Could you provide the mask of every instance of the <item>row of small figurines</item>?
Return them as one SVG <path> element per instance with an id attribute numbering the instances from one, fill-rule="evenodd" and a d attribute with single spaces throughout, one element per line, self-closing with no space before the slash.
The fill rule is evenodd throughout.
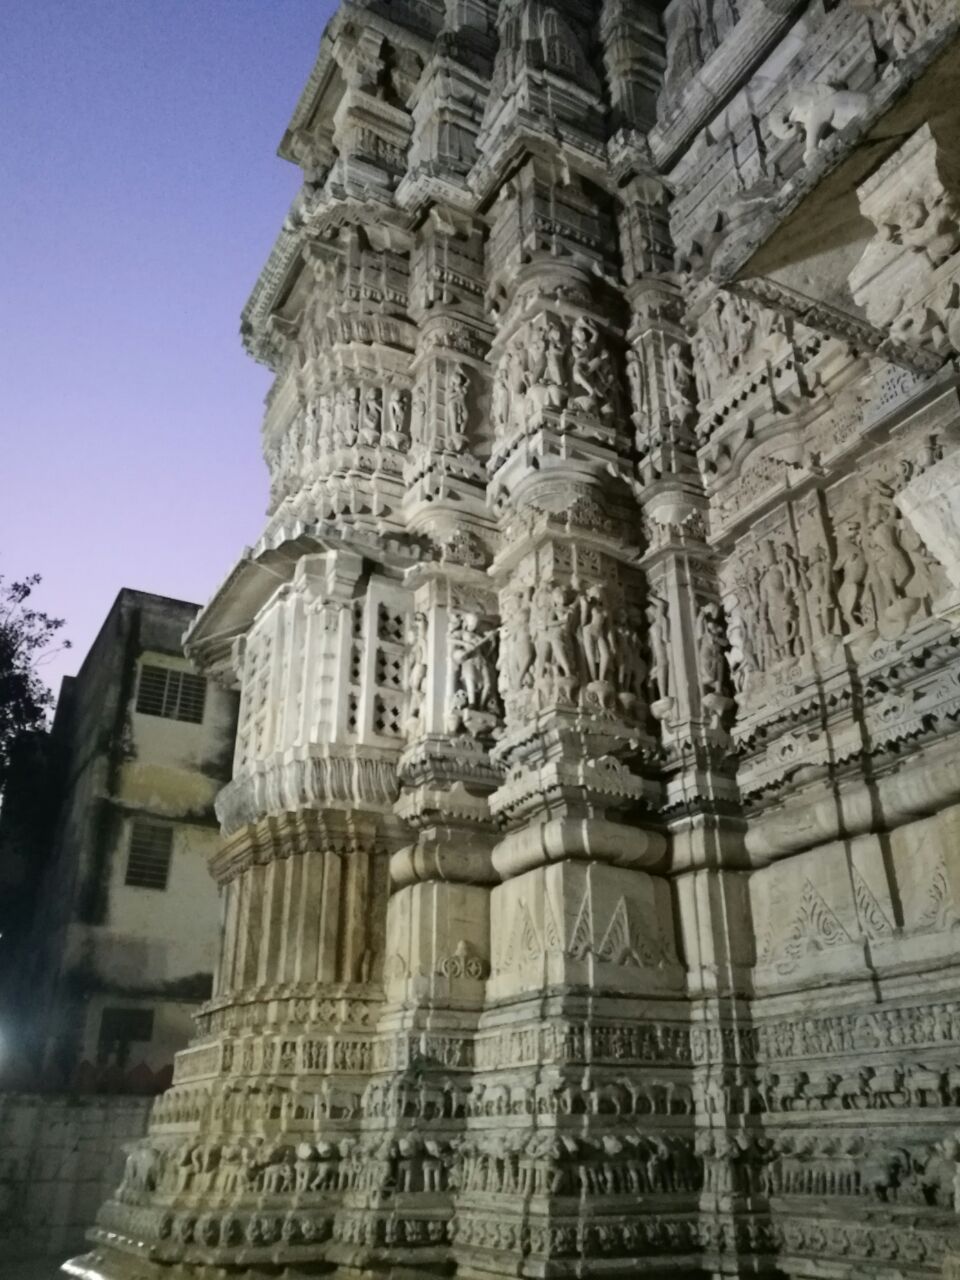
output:
<path id="1" fill-rule="evenodd" d="M 383 447 L 405 452 L 424 443 L 427 423 L 427 390 L 420 380 L 411 393 L 403 387 L 366 383 L 346 382 L 310 398 L 284 437 L 267 450 L 267 462 L 278 483 L 289 483 L 301 479 L 305 470 L 329 451 L 356 447 L 375 449 Z M 471 381 L 465 364 L 446 362 L 441 376 L 443 409 L 436 442 L 455 452 L 462 452 L 467 443 Z"/>

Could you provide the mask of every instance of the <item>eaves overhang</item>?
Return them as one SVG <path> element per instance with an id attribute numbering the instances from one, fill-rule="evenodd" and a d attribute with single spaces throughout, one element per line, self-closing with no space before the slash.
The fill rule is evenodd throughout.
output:
<path id="1" fill-rule="evenodd" d="M 280 588 L 291 582 L 302 557 L 333 551 L 350 551 L 385 569 L 399 574 L 425 559 L 427 542 L 416 537 L 367 534 L 319 522 L 311 523 L 293 519 L 275 523 L 253 547 L 247 547 L 184 634 L 182 643 L 187 656 L 202 670 L 216 677 L 223 677 L 232 667 L 234 643 L 247 633 L 260 612 Z"/>
<path id="2" fill-rule="evenodd" d="M 880 168 L 910 135 L 927 123 L 947 136 L 960 136 L 960 99 L 956 90 L 960 80 L 960 9 L 955 17 L 870 91 L 865 113 L 823 143 L 815 156 L 780 187 L 745 191 L 728 213 L 728 230 L 711 252 L 707 273 L 713 283 L 781 308 L 810 326 L 852 341 L 863 350 L 872 351 L 923 374 L 942 367 L 944 356 L 891 340 L 889 334 L 872 326 L 838 282 L 836 266 L 818 278 L 812 264 L 823 251 L 828 240 L 855 263 L 870 230 L 860 211 L 856 188 Z"/>

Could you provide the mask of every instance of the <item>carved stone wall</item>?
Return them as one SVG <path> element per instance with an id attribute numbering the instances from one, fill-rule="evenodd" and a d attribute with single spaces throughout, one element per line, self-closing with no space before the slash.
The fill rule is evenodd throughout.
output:
<path id="1" fill-rule="evenodd" d="M 960 1236 L 955 1214 L 960 1087 L 959 461 L 958 13 L 928 0 L 641 0 L 582 5 L 526 0 L 441 6 L 382 2 L 340 8 L 281 147 L 305 181 L 243 316 L 247 347 L 277 374 L 263 429 L 272 496 L 267 526 L 189 632 L 188 653 L 242 693 L 235 776 L 218 800 L 224 842 L 212 865 L 226 901 L 220 971 L 198 1029 L 73 1274 L 97 1277 L 239 1275 L 572 1276 L 934 1277 Z"/>

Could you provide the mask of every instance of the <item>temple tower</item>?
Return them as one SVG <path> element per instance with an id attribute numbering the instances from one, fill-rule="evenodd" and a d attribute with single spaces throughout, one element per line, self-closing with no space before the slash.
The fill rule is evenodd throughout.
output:
<path id="1" fill-rule="evenodd" d="M 242 318 L 247 349 L 275 372 L 262 434 L 271 492 L 268 522 L 185 637 L 195 664 L 242 695 L 234 778 L 219 797 L 223 940 L 215 993 L 177 1070 L 73 1274 L 103 1280 L 295 1275 L 414 1277 L 858 1277 L 881 1265 L 900 1280 L 934 1277 L 957 1238 L 954 1208 L 960 1069 L 960 855 L 958 851 L 960 338 L 960 51 L 956 8 L 926 0 L 449 0 L 342 4 L 280 147 L 305 178 Z"/>

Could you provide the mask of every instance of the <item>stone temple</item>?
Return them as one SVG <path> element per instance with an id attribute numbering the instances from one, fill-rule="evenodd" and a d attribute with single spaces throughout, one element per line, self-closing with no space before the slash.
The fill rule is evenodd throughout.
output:
<path id="1" fill-rule="evenodd" d="M 304 180 L 242 317 L 247 349 L 275 372 L 262 436 L 272 489 L 267 524 L 188 631 L 185 649 L 204 674 L 242 692 L 233 779 L 219 795 L 222 947 L 213 996 L 91 1236 L 91 1253 L 67 1267 L 88 1280 L 255 1278 L 746 1277 L 901 1280 L 955 1273 L 960 1053 L 960 6 L 944 0 L 375 0 L 341 6 L 280 147 Z"/>

